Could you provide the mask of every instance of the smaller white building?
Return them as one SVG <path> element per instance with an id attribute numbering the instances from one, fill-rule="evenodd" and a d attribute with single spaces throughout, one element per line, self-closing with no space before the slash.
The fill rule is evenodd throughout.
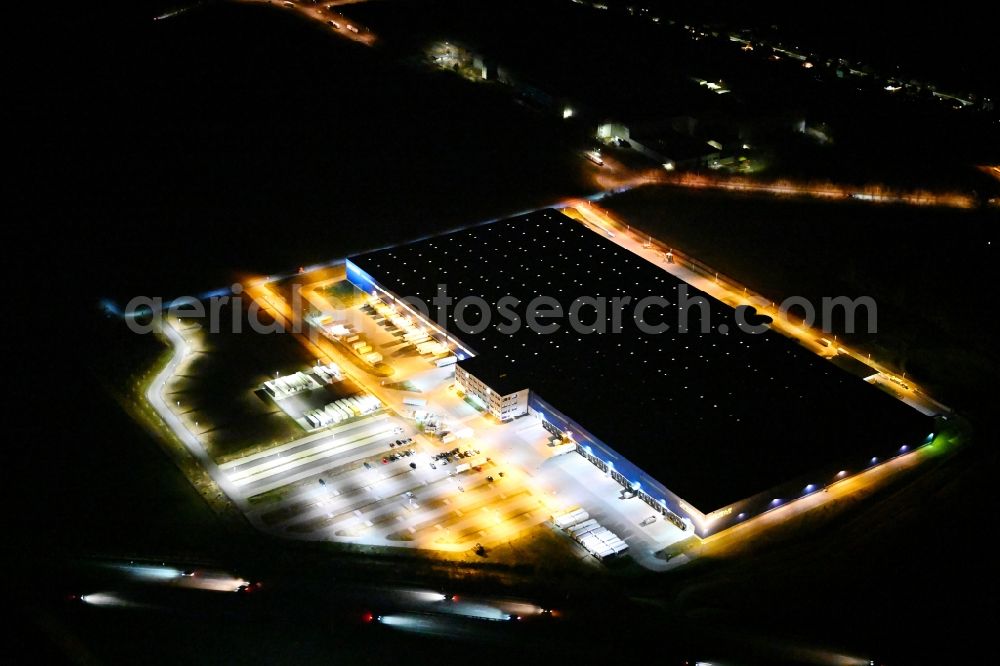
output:
<path id="1" fill-rule="evenodd" d="M 500 382 L 493 382 L 497 386 L 491 387 L 459 364 L 456 368 L 456 382 L 464 392 L 478 402 L 496 418 L 502 422 L 527 414 L 529 392 L 527 388 L 515 389 L 503 385 L 506 375 L 500 375 Z"/>

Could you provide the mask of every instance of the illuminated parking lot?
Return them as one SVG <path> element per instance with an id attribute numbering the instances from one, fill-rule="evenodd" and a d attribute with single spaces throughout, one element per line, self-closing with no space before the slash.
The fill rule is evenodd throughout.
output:
<path id="1" fill-rule="evenodd" d="M 256 527 L 278 537 L 386 546 L 464 551 L 508 541 L 550 520 L 555 513 L 579 505 L 616 527 L 640 558 L 685 535 L 662 521 L 641 528 L 640 523 L 649 517 L 648 509 L 636 501 L 618 502 L 617 484 L 575 454 L 550 459 L 549 434 L 534 416 L 501 424 L 480 412 L 455 389 L 453 367 L 439 367 L 414 354 L 387 355 L 396 370 L 390 382 L 352 370 L 351 378 L 383 399 L 387 410 L 305 434 L 298 439 L 222 463 L 217 468 L 220 484 Z M 359 307 L 348 315 L 355 328 L 380 345 L 392 344 L 394 339 Z M 451 431 L 465 436 L 444 442 L 439 436 L 419 431 L 416 414 L 432 414 Z M 268 307 L 283 307 L 276 290 L 268 290 Z M 404 401 L 416 394 L 422 404 L 418 410 Z M 188 367 L 188 357 L 180 356 L 175 368 Z M 191 329 L 184 329 L 188 340 L 196 340 Z M 392 388 L 405 383 L 407 390 Z"/>
<path id="2" fill-rule="evenodd" d="M 279 537 L 384 546 L 474 552 L 514 539 L 543 524 L 554 530 L 553 517 L 579 510 L 602 529 L 625 542 L 629 556 L 647 568 L 665 568 L 664 548 L 699 535 L 707 519 L 680 502 L 680 509 L 651 497 L 645 480 L 629 479 L 572 435 L 587 436 L 578 425 L 570 428 L 544 402 L 518 414 L 496 413 L 456 378 L 456 362 L 473 353 L 448 331 L 421 317 L 375 282 L 359 290 L 349 261 L 345 270 L 325 271 L 311 283 L 307 272 L 282 281 L 268 279 L 251 282 L 246 291 L 262 309 L 286 324 L 293 319 L 292 282 L 311 308 L 306 329 L 295 334 L 314 357 L 314 365 L 268 381 L 270 398 L 304 429 L 302 437 L 218 465 L 202 460 L 221 488 L 259 529 Z M 342 418 L 307 426 L 302 416 L 325 406 L 343 405 Z M 588 557 L 583 543 L 564 528 L 567 546 Z M 186 367 L 191 340 L 173 364 L 171 372 Z M 628 426 L 641 435 L 641 427 L 624 417 L 617 419 L 616 431 Z M 546 224 L 566 227 L 565 218 L 548 216 Z M 825 487 L 809 483 L 804 494 Z M 734 521 L 742 522 L 746 514 L 733 512 Z M 597 229 L 601 242 L 612 233 Z M 197 456 L 197 443 L 188 443 Z"/>

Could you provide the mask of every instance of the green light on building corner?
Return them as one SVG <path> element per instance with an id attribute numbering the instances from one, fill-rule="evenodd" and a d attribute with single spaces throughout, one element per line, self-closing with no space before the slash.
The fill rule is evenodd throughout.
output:
<path id="1" fill-rule="evenodd" d="M 927 454 L 936 456 L 948 454 L 954 450 L 961 442 L 961 434 L 953 429 L 947 428 L 939 432 L 933 432 L 929 434 L 924 445 L 921 447 Z"/>

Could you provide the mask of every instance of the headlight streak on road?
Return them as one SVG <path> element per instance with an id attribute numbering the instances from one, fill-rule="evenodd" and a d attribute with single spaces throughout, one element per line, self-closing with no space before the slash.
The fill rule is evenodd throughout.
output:
<path id="1" fill-rule="evenodd" d="M 96 592 L 79 596 L 80 602 L 89 606 L 97 608 L 115 608 L 146 609 L 148 610 L 162 608 L 153 604 L 135 601 L 124 598 L 113 592 Z"/>
<path id="2" fill-rule="evenodd" d="M 194 576 L 181 578 L 178 585 L 184 587 L 210 591 L 225 592 L 238 592 L 241 588 L 250 584 L 247 580 L 224 573 L 212 572 L 199 572 Z"/>
<path id="3" fill-rule="evenodd" d="M 182 14 L 192 9 L 197 5 L 185 7 L 170 11 L 160 15 L 153 17 L 153 21 L 159 21 L 174 17 Z"/>
<path id="4" fill-rule="evenodd" d="M 475 622 L 469 622 L 456 616 L 450 617 L 446 614 L 436 614 L 412 612 L 400 612 L 378 616 L 377 620 L 380 624 L 397 630 L 428 635 L 446 636 L 451 639 L 458 638 L 477 638 L 482 636 L 479 629 L 486 627 L 480 623 L 477 627 Z M 505 617 L 499 618 L 485 618 L 473 617 L 472 620 L 507 620 L 511 618 Z"/>
<path id="5" fill-rule="evenodd" d="M 426 615 L 415 613 L 399 613 L 379 616 L 378 623 L 405 632 L 453 638 L 460 637 L 463 633 L 468 639 L 477 636 L 474 627 L 457 625 L 455 621 L 442 616 Z"/>
<path id="6" fill-rule="evenodd" d="M 386 589 L 386 593 L 395 598 L 399 602 L 410 606 L 412 610 L 419 609 L 419 613 L 457 616 L 479 620 L 498 621 L 507 621 L 524 616 L 544 614 L 544 609 L 529 602 L 509 599 L 491 598 L 479 598 L 467 599 L 463 596 L 446 594 L 432 590 L 408 589 Z M 383 617 L 400 617 L 396 615 Z"/>
<path id="7" fill-rule="evenodd" d="M 417 590 L 400 590 L 399 593 L 404 596 L 409 597 L 417 601 L 425 603 L 434 603 L 444 601 L 448 599 L 447 595 L 435 591 Z"/>
<path id="8" fill-rule="evenodd" d="M 182 576 L 182 571 L 173 567 L 150 565 L 122 564 L 108 565 L 116 569 L 123 571 L 131 577 L 138 580 L 163 581 L 172 580 Z"/>
<path id="9" fill-rule="evenodd" d="M 122 572 L 130 579 L 147 583 L 213 591 L 232 592 L 238 591 L 241 586 L 249 585 L 249 581 L 226 572 L 192 568 L 186 572 L 174 567 L 164 565 L 160 566 L 147 564 L 134 564 L 114 563 L 105 566 Z"/>
<path id="10" fill-rule="evenodd" d="M 452 614 L 470 618 L 495 621 L 503 621 L 512 619 L 512 615 L 496 607 L 482 603 L 476 603 L 461 601 L 456 601 L 439 607 L 440 611 L 446 614 Z"/>
<path id="11" fill-rule="evenodd" d="M 80 601 L 86 604 L 94 606 L 125 606 L 129 604 L 113 593 L 107 592 L 98 592 L 80 596 Z"/>

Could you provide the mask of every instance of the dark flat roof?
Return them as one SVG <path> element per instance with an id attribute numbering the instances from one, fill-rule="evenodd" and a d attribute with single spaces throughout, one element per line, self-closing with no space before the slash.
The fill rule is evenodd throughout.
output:
<path id="1" fill-rule="evenodd" d="M 634 303 L 644 296 L 659 295 L 676 305 L 681 290 L 709 301 L 711 332 L 701 334 L 697 307 L 689 306 L 689 332 L 678 332 L 678 308 L 653 308 L 645 321 L 671 325 L 666 333 L 643 333 L 633 319 L 631 306 L 625 306 L 621 333 L 577 333 L 562 318 L 558 332 L 540 335 L 525 326 L 509 335 L 497 329 L 507 321 L 496 316 L 482 333 L 470 334 L 458 329 L 452 309 L 445 325 L 480 355 L 460 363 L 496 390 L 528 388 L 687 501 L 706 513 L 831 464 L 885 450 L 887 446 L 918 443 L 933 427 L 928 418 L 777 333 L 750 334 L 737 330 L 734 310 L 555 210 L 544 210 L 358 256 L 350 259 L 398 297 L 417 296 L 431 306 L 439 284 L 446 284 L 450 297 L 478 295 L 491 304 L 510 294 L 522 302 L 515 309 L 523 319 L 526 304 L 538 295 L 554 296 L 566 310 L 577 297 L 631 296 Z M 595 309 L 584 307 L 580 319 L 590 324 Z M 476 325 L 478 309 L 468 308 L 466 321 Z M 718 333 L 720 324 L 728 326 L 729 334 Z"/>

